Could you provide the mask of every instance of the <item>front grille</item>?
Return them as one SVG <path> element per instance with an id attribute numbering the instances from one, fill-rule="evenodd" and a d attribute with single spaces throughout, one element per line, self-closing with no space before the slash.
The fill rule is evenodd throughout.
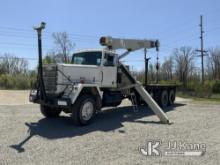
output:
<path id="1" fill-rule="evenodd" d="M 45 89 L 47 93 L 55 93 L 57 89 L 57 66 L 55 65 L 49 64 L 51 65 L 44 65 L 43 68 L 43 77 L 44 81 Z"/>

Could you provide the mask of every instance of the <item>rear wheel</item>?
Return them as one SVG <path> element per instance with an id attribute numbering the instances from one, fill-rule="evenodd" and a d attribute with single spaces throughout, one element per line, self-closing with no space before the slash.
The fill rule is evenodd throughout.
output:
<path id="1" fill-rule="evenodd" d="M 59 108 L 55 108 L 48 106 L 44 105 L 40 105 L 40 108 L 41 112 L 45 117 L 50 118 L 54 117 L 58 117 L 62 110 Z"/>
<path id="2" fill-rule="evenodd" d="M 168 101 L 169 99 L 167 90 L 163 90 L 161 93 L 159 100 L 159 103 L 162 108 L 163 106 L 163 108 L 168 106 Z"/>
<path id="3" fill-rule="evenodd" d="M 96 108 L 95 99 L 90 95 L 84 95 L 80 96 L 72 107 L 72 116 L 73 122 L 77 125 L 88 125 L 91 121 L 95 114 Z"/>
<path id="4" fill-rule="evenodd" d="M 174 104 L 175 98 L 175 91 L 174 90 L 170 90 L 169 95 L 169 103 L 167 104 L 171 105 Z"/>

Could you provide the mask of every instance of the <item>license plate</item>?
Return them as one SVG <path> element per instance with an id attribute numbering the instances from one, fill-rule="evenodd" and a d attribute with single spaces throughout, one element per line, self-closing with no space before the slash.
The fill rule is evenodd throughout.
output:
<path id="1" fill-rule="evenodd" d="M 67 102 L 62 100 L 58 100 L 58 105 L 61 105 L 66 106 L 67 104 Z"/>

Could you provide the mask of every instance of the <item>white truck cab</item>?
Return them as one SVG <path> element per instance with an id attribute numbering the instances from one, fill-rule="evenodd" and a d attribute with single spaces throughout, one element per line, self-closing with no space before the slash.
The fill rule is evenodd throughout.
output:
<path id="1" fill-rule="evenodd" d="M 115 52 L 106 50 L 96 50 L 92 49 L 94 50 L 85 50 L 79 51 L 73 54 L 71 63 L 70 67 L 72 66 L 72 67 L 76 66 L 76 71 L 74 71 L 74 77 L 77 79 L 84 79 L 86 83 L 87 82 L 95 83 L 99 85 L 99 87 L 105 87 L 116 88 L 117 86 L 117 72 L 118 60 L 118 56 Z M 68 69 L 72 70 L 73 72 L 73 68 L 68 68 Z M 71 75 L 71 71 L 70 72 Z"/>

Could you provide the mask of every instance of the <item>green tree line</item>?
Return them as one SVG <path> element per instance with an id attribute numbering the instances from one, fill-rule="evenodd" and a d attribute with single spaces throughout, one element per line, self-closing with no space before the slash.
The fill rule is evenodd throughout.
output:
<path id="1" fill-rule="evenodd" d="M 3 54 L 5 55 L 1 55 L 0 62 L 0 89 L 30 89 L 33 85 L 36 79 L 36 71 L 32 71 L 28 70 L 28 61 L 24 59 L 8 54 Z"/>
<path id="2" fill-rule="evenodd" d="M 149 83 L 155 83 L 158 78 L 158 83 L 165 83 L 167 84 L 174 83 L 178 85 L 178 90 L 181 91 L 189 93 L 187 94 L 203 97 L 210 97 L 214 93 L 220 94 L 220 47 L 212 48 L 209 49 L 209 55 L 205 57 L 205 81 L 203 85 L 201 82 L 201 65 L 197 62 L 200 61 L 197 51 L 191 47 L 184 46 L 173 50 L 170 55 L 165 57 L 163 61 L 159 63 L 150 63 L 148 69 L 148 79 Z M 9 54 L 0 55 L 0 89 L 30 89 L 33 85 L 36 79 L 37 69 L 33 71 L 28 70 L 28 61 L 24 59 Z M 69 38 L 68 34 L 65 32 L 59 32 L 52 35 L 53 36 L 55 48 L 51 49 L 46 55 L 43 60 L 44 64 L 61 62 L 69 63 L 71 58 L 71 50 L 73 49 L 74 45 Z M 135 73 L 137 79 L 143 83 L 144 81 L 144 70 Z M 157 72 L 156 68 L 157 64 L 159 66 L 159 70 Z"/>
<path id="3" fill-rule="evenodd" d="M 156 63 L 150 63 L 148 70 L 148 77 L 149 83 L 155 83 L 157 78 L 159 79 L 159 83 L 172 84 L 174 83 L 178 85 L 178 90 L 184 92 L 193 96 L 205 97 L 209 97 L 213 94 L 220 94 L 220 48 L 218 47 L 209 49 L 209 55 L 205 59 L 205 81 L 202 85 L 201 78 L 201 64 L 197 61 L 200 61 L 199 57 L 197 53 L 193 48 L 189 47 L 182 47 L 174 49 L 170 56 L 166 57 L 162 63 L 159 63 L 158 78 L 157 76 Z M 139 81 L 144 82 L 144 71 L 139 71 L 141 72 L 136 73 Z"/>

